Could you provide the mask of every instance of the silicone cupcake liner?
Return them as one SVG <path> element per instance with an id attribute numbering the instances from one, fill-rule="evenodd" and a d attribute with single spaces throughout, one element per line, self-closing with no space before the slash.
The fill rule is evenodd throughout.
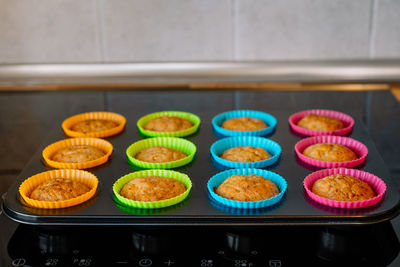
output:
<path id="1" fill-rule="evenodd" d="M 346 114 L 337 111 L 321 109 L 310 109 L 312 110 L 307 110 L 299 112 L 294 114 L 289 117 L 289 123 L 293 131 L 300 134 L 308 136 L 329 135 L 344 135 L 350 133 L 354 125 L 354 119 L 350 116 Z M 344 124 L 344 128 L 338 130 L 332 131 L 319 131 L 307 129 L 301 127 L 297 125 L 298 121 L 309 114 L 321 115 L 330 117 L 339 120 Z"/>
<path id="2" fill-rule="evenodd" d="M 178 111 L 165 111 L 149 114 L 139 119 L 137 123 L 137 126 L 140 133 L 146 136 L 155 137 L 182 137 L 190 135 L 197 132 L 201 122 L 200 118 L 196 115 L 191 113 Z M 186 119 L 190 121 L 193 125 L 192 127 L 181 131 L 171 132 L 161 132 L 145 130 L 144 127 L 151 120 L 162 116 L 174 116 Z"/>
<path id="3" fill-rule="evenodd" d="M 374 205 L 379 202 L 382 198 L 386 190 L 386 185 L 381 179 L 374 175 L 370 173 L 364 171 L 353 169 L 339 168 L 334 169 L 326 169 L 315 172 L 309 175 L 305 178 L 303 183 L 307 195 L 313 200 L 317 202 L 326 206 L 338 208 L 355 209 L 367 207 Z M 359 201 L 340 201 L 328 199 L 315 194 L 311 191 L 312 185 L 318 180 L 331 175 L 335 175 L 336 174 L 345 174 L 359 179 L 369 184 L 374 190 L 376 194 L 376 197 L 367 200 Z"/>
<path id="4" fill-rule="evenodd" d="M 212 123 L 213 129 L 217 135 L 225 136 L 265 136 L 271 134 L 275 130 L 277 122 L 276 118 L 269 114 L 264 112 L 259 111 L 247 110 L 236 110 L 234 111 L 230 111 L 222 113 L 216 116 L 212 119 Z M 229 119 L 238 117 L 250 117 L 260 119 L 265 122 L 268 126 L 267 128 L 253 131 L 234 131 L 222 128 L 221 126 L 223 122 Z"/>
<path id="5" fill-rule="evenodd" d="M 277 162 L 281 154 L 281 148 L 279 144 L 269 139 L 261 137 L 247 136 L 242 136 L 240 137 L 235 137 L 225 138 L 215 142 L 210 149 L 211 156 L 215 161 L 217 163 L 225 167 L 234 168 L 263 168 L 271 165 Z M 261 147 L 265 149 L 272 157 L 268 159 L 256 162 L 235 162 L 223 159 L 219 156 L 228 149 L 239 146 L 244 146 Z"/>
<path id="6" fill-rule="evenodd" d="M 119 209 L 127 213 L 129 213 L 133 215 L 158 215 L 168 213 L 176 210 L 181 208 L 186 205 L 186 204 L 190 198 L 191 191 L 186 198 L 180 202 L 174 205 L 162 208 L 146 209 L 140 208 L 136 208 L 129 206 L 127 206 L 119 201 L 115 194 L 114 195 L 115 206 Z"/>
<path id="7" fill-rule="evenodd" d="M 98 180 L 96 176 L 86 171 L 70 169 L 61 169 L 59 170 L 53 170 L 45 172 L 40 173 L 30 177 L 21 184 L 19 188 L 19 192 L 24 201 L 31 207 L 47 209 L 53 209 L 64 208 L 74 206 L 82 203 L 88 200 L 93 197 L 97 189 L 98 185 Z M 56 178 L 66 178 L 83 183 L 84 184 L 91 188 L 90 191 L 75 198 L 70 199 L 61 201 L 41 201 L 32 199 L 29 197 L 32 191 L 38 186 L 43 183 L 51 180 Z"/>
<path id="8" fill-rule="evenodd" d="M 295 148 L 296 153 L 300 160 L 310 165 L 323 168 L 351 167 L 357 166 L 364 162 L 368 154 L 368 150 L 366 146 L 360 142 L 348 137 L 332 136 L 316 136 L 303 139 L 296 143 Z M 319 144 L 320 143 L 330 143 L 339 144 L 345 146 L 355 152 L 358 158 L 355 160 L 343 162 L 330 162 L 317 160 L 307 157 L 301 153 L 308 147 L 315 144 Z"/>
<path id="9" fill-rule="evenodd" d="M 87 112 L 89 113 L 84 113 L 73 116 L 64 120 L 62 124 L 62 128 L 67 136 L 74 137 L 95 137 L 100 138 L 107 137 L 118 134 L 118 133 L 122 132 L 125 126 L 126 122 L 126 118 L 119 114 L 110 112 Z M 77 123 L 86 120 L 109 120 L 119 124 L 115 127 L 107 130 L 96 132 L 82 133 L 71 130 L 71 127 Z"/>
<path id="10" fill-rule="evenodd" d="M 95 167 L 107 162 L 112 153 L 113 149 L 112 144 L 105 140 L 97 138 L 84 137 L 82 138 L 72 138 L 59 141 L 52 144 L 48 146 L 43 150 L 42 155 L 46 163 L 50 166 L 54 168 L 75 169 L 85 169 Z M 55 161 L 51 159 L 54 154 L 61 149 L 69 147 L 75 145 L 84 145 L 93 146 L 102 150 L 105 154 L 105 155 L 97 159 L 85 162 L 75 163 L 68 163 Z"/>
<path id="11" fill-rule="evenodd" d="M 217 209 L 225 213 L 227 213 L 240 216 L 257 215 L 264 215 L 277 209 L 281 206 L 284 201 L 285 197 L 285 195 L 283 195 L 282 199 L 277 203 L 271 206 L 255 209 L 248 209 L 236 208 L 227 206 L 220 203 L 215 200 L 208 193 L 210 200 L 210 204 Z"/>
<path id="12" fill-rule="evenodd" d="M 207 188 L 210 195 L 213 199 L 219 203 L 229 207 L 244 209 L 251 209 L 262 208 L 266 207 L 271 206 L 279 202 L 282 198 L 284 194 L 287 189 L 287 184 L 284 178 L 277 174 L 273 172 L 260 169 L 248 168 L 242 169 L 234 169 L 221 172 L 211 177 L 207 184 Z M 229 177 L 233 175 L 249 175 L 252 174 L 259 175 L 271 181 L 276 184 L 280 191 L 278 195 L 268 199 L 259 201 L 238 201 L 224 198 L 220 196 L 214 192 L 214 188 L 218 187 L 221 183 Z"/>
<path id="13" fill-rule="evenodd" d="M 129 163 L 140 168 L 151 169 L 169 169 L 179 167 L 190 163 L 193 159 L 197 150 L 195 145 L 191 142 L 187 140 L 179 138 L 169 137 L 157 137 L 155 138 L 151 138 L 138 141 L 128 147 L 126 151 L 127 158 Z M 154 147 L 161 146 L 170 148 L 178 150 L 186 154 L 188 156 L 179 160 L 169 162 L 157 163 L 153 163 L 141 161 L 135 158 L 135 155 L 140 151 L 146 148 Z"/>
<path id="14" fill-rule="evenodd" d="M 187 175 L 179 172 L 167 170 L 146 170 L 144 171 L 134 172 L 121 177 L 114 183 L 113 188 L 113 192 L 119 203 L 125 205 L 129 207 L 145 209 L 153 209 L 162 208 L 174 205 L 184 200 L 188 195 L 192 187 L 191 181 Z M 133 179 L 140 177 L 147 177 L 149 176 L 158 176 L 170 178 L 177 180 L 183 183 L 186 187 L 186 191 L 183 193 L 173 198 L 168 199 L 159 201 L 146 202 L 142 201 L 136 201 L 123 197 L 119 193 L 124 185 Z"/>

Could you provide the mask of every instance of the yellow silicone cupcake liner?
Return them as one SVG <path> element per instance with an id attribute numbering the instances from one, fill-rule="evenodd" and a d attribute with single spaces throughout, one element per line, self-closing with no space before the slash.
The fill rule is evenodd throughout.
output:
<path id="1" fill-rule="evenodd" d="M 107 162 L 112 153 L 113 148 L 112 144 L 105 140 L 97 138 L 85 137 L 81 138 L 72 138 L 59 141 L 52 144 L 48 146 L 43 150 L 42 155 L 46 163 L 50 166 L 54 168 L 65 169 L 85 169 L 94 167 L 102 164 Z M 75 163 L 68 163 L 55 161 L 51 159 L 54 154 L 61 149 L 69 147 L 75 145 L 88 145 L 93 146 L 102 150 L 105 154 L 105 155 L 97 159 L 85 162 Z"/>
<path id="2" fill-rule="evenodd" d="M 113 187 L 113 191 L 115 196 L 119 203 L 129 207 L 144 209 L 156 209 L 171 206 L 183 201 L 188 195 L 192 187 L 192 183 L 189 177 L 185 174 L 179 172 L 168 170 L 145 170 L 131 173 L 124 176 L 119 179 L 114 183 Z M 150 201 L 149 202 L 143 201 L 137 201 L 126 198 L 120 195 L 119 193 L 125 184 L 134 179 L 140 177 L 147 177 L 150 176 L 157 176 L 171 178 L 177 180 L 185 185 L 187 191 L 173 198 L 163 200 L 159 201 Z"/>
<path id="3" fill-rule="evenodd" d="M 193 159 L 195 155 L 197 149 L 195 145 L 191 142 L 185 139 L 180 138 L 168 137 L 158 137 L 154 138 L 150 138 L 141 140 L 129 146 L 126 151 L 127 158 L 129 163 L 140 168 L 151 169 L 167 169 L 176 168 L 190 163 Z M 152 147 L 156 147 L 159 146 L 166 147 L 178 150 L 188 155 L 184 158 L 174 161 L 158 163 L 154 163 L 142 161 L 135 158 L 136 154 L 140 152 L 141 150 Z"/>
<path id="4" fill-rule="evenodd" d="M 75 115 L 64 120 L 62 124 L 62 127 L 66 135 L 72 137 L 96 137 L 100 138 L 107 137 L 118 134 L 118 133 L 122 132 L 125 126 L 126 122 L 126 118 L 119 114 L 111 112 L 89 112 Z M 86 133 L 78 132 L 71 130 L 72 126 L 79 122 L 87 120 L 97 120 L 107 120 L 112 121 L 118 124 L 116 127 L 107 130 L 96 132 L 92 132 Z"/>
<path id="5" fill-rule="evenodd" d="M 188 112 L 174 111 L 163 111 L 149 114 L 139 119 L 137 123 L 138 128 L 140 133 L 146 136 L 155 137 L 182 137 L 190 135 L 196 132 L 200 125 L 201 119 L 196 115 Z M 187 129 L 181 131 L 171 132 L 162 132 L 146 130 L 145 131 L 144 127 L 148 122 L 156 118 L 162 116 L 174 116 L 189 120 L 193 125 L 193 126 Z"/>
<path id="6" fill-rule="evenodd" d="M 96 176 L 86 171 L 81 170 L 67 169 L 61 169 L 59 170 L 53 170 L 45 172 L 40 173 L 30 177 L 21 184 L 19 188 L 19 192 L 26 204 L 32 207 L 38 208 L 49 209 L 53 209 L 64 208 L 74 206 L 82 203 L 88 200 L 93 197 L 96 192 L 98 185 L 98 180 Z M 42 201 L 31 199 L 30 196 L 31 192 L 38 186 L 43 183 L 51 180 L 56 178 L 67 178 L 75 181 L 80 182 L 90 187 L 90 191 L 75 198 L 70 199 L 61 201 Z"/>

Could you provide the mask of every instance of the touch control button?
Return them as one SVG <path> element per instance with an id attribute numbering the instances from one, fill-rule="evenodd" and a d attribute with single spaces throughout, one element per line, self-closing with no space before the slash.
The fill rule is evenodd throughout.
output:
<path id="1" fill-rule="evenodd" d="M 281 267 L 282 265 L 282 264 L 281 260 L 269 260 L 269 266 L 272 267 Z"/>
<path id="2" fill-rule="evenodd" d="M 151 259 L 148 259 L 147 258 L 139 260 L 138 265 L 139 263 L 139 266 L 143 267 L 147 267 L 152 265 L 152 263 L 153 263 Z"/>
<path id="3" fill-rule="evenodd" d="M 17 258 L 19 259 L 15 259 L 12 261 L 12 265 L 15 266 L 21 266 L 25 265 L 26 261 L 24 258 Z"/>

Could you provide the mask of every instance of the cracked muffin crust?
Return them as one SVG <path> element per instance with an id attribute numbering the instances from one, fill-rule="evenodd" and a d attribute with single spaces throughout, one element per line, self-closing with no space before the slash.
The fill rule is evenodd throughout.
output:
<path id="1" fill-rule="evenodd" d="M 108 120 L 84 120 L 72 125 L 71 130 L 77 132 L 85 133 L 105 131 L 106 130 L 114 128 L 118 126 L 118 123 Z"/>
<path id="2" fill-rule="evenodd" d="M 312 192 L 322 197 L 334 200 L 343 201 L 359 201 L 369 199 L 375 197 L 376 195 L 374 191 L 369 184 L 357 178 L 348 175 L 340 174 L 331 175 L 318 180 L 313 184 L 312 188 Z"/>
<path id="3" fill-rule="evenodd" d="M 275 196 L 279 194 L 279 189 L 273 182 L 258 175 L 251 174 L 249 175 L 233 175 L 229 177 L 220 185 L 215 189 L 215 193 L 225 198 L 240 201 L 255 201 L 264 200 Z"/>
<path id="4" fill-rule="evenodd" d="M 344 124 L 339 120 L 327 116 L 321 115 L 310 114 L 300 119 L 297 123 L 297 125 L 303 128 L 318 131 L 333 131 L 338 130 L 344 128 Z"/>
<path id="5" fill-rule="evenodd" d="M 266 159 L 271 158 L 271 155 L 264 149 L 260 147 L 242 146 L 238 146 L 240 147 L 235 147 L 228 149 L 222 153 L 220 157 L 226 160 L 232 161 L 235 162 L 254 162 L 261 161 Z"/>
<path id="6" fill-rule="evenodd" d="M 222 123 L 221 127 L 225 129 L 236 131 L 252 131 L 264 129 L 268 127 L 265 122 L 261 120 L 256 118 L 246 117 L 240 117 L 236 118 L 232 118 L 227 120 Z"/>
<path id="7" fill-rule="evenodd" d="M 41 184 L 32 191 L 30 198 L 41 201 L 61 201 L 71 199 L 77 197 L 86 193 L 90 191 L 90 188 L 86 185 L 80 182 L 65 178 L 57 178 L 52 180 L 45 182 Z"/>
<path id="8" fill-rule="evenodd" d="M 323 143 L 319 144 L 315 144 L 308 147 L 302 152 L 305 156 L 309 157 L 316 160 L 331 162 L 343 162 L 355 160 L 357 159 L 357 155 L 350 149 L 345 146 L 339 144 L 329 143 Z"/>
<path id="9" fill-rule="evenodd" d="M 184 184 L 172 178 L 163 177 L 157 176 L 150 176 L 148 177 L 139 177 L 132 180 L 124 185 L 120 192 L 120 195 L 126 198 L 137 201 L 158 201 L 172 198 L 177 196 L 185 192 L 186 188 Z"/>
<path id="10" fill-rule="evenodd" d="M 54 161 L 69 163 L 76 163 L 85 162 L 97 159 L 103 157 L 106 153 L 100 149 L 96 147 L 88 145 L 74 145 L 59 150 L 50 158 Z"/>
<path id="11" fill-rule="evenodd" d="M 136 159 L 141 161 L 153 163 L 158 163 L 175 161 L 184 158 L 188 156 L 184 153 L 178 150 L 166 147 L 163 147 L 159 146 L 157 147 L 152 147 L 144 149 L 140 151 L 135 156 Z"/>
<path id="12" fill-rule="evenodd" d="M 162 116 L 151 120 L 143 127 L 145 130 L 161 132 L 173 132 L 185 130 L 190 128 L 194 125 L 188 120 L 180 117 L 174 116 Z"/>

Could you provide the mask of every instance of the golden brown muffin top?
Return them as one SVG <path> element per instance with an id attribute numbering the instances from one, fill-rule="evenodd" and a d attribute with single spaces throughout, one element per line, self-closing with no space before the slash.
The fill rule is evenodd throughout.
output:
<path id="1" fill-rule="evenodd" d="M 328 176 L 318 180 L 313 184 L 312 188 L 312 192 L 322 197 L 334 200 L 343 201 L 359 201 L 369 199 L 377 196 L 369 184 L 357 178 L 348 175 L 340 174 L 333 175 Z"/>
<path id="2" fill-rule="evenodd" d="M 152 147 L 144 149 L 138 152 L 135 157 L 137 160 L 153 163 L 158 163 L 175 161 L 184 158 L 188 156 L 184 153 L 178 150 L 166 147 L 156 146 L 158 147 Z"/>
<path id="3" fill-rule="evenodd" d="M 260 147 L 242 146 L 238 146 L 240 147 L 234 147 L 227 150 L 222 153 L 220 157 L 226 160 L 232 161 L 235 162 L 255 162 L 264 160 L 270 158 L 271 156 L 266 150 Z"/>
<path id="4" fill-rule="evenodd" d="M 96 147 L 88 145 L 75 145 L 61 149 L 54 153 L 54 154 L 51 159 L 54 161 L 62 162 L 67 163 L 77 163 L 91 161 L 99 158 L 104 156 L 106 153 L 100 149 Z"/>
<path id="5" fill-rule="evenodd" d="M 173 132 L 180 131 L 191 128 L 194 125 L 188 120 L 180 117 L 174 116 L 162 116 L 154 119 L 153 119 L 147 123 L 144 127 L 145 130 L 161 132 Z"/>
<path id="6" fill-rule="evenodd" d="M 312 130 L 321 131 L 333 131 L 338 130 L 344 128 L 344 127 L 343 123 L 339 120 L 326 116 L 321 115 L 309 114 L 297 122 L 297 125 L 303 128 Z"/>
<path id="7" fill-rule="evenodd" d="M 65 178 L 56 178 L 49 181 L 44 182 L 35 188 L 31 193 L 30 198 L 41 201 L 61 201 L 71 199 L 77 197 L 86 193 L 90 191 L 90 188 L 86 185 L 80 182 L 71 179 Z"/>
<path id="8" fill-rule="evenodd" d="M 151 176 L 147 177 L 141 177 L 135 178 L 129 182 L 124 185 L 120 192 L 120 195 L 126 198 L 137 201 L 158 201 L 172 198 L 177 196 L 185 192 L 186 188 L 184 184 L 174 179 L 170 178 L 155 176 Z"/>
<path id="9" fill-rule="evenodd" d="M 328 143 L 322 144 L 315 144 L 308 147 L 302 152 L 306 156 L 316 160 L 331 162 L 342 162 L 356 160 L 357 156 L 353 151 L 345 146 L 338 144 Z"/>
<path id="10" fill-rule="evenodd" d="M 118 126 L 118 123 L 108 120 L 100 120 L 94 119 L 96 120 L 85 120 L 72 125 L 71 130 L 74 131 L 84 133 L 96 132 L 103 131 L 114 128 Z"/>
<path id="11" fill-rule="evenodd" d="M 252 175 L 233 175 L 229 177 L 220 185 L 215 189 L 215 193 L 225 198 L 240 201 L 255 201 L 264 200 L 272 197 L 279 194 L 279 189 L 273 182 L 258 175 L 250 174 Z"/>
<path id="12" fill-rule="evenodd" d="M 265 123 L 265 122 L 261 120 L 256 118 L 246 117 L 239 117 L 237 118 L 232 118 L 227 120 L 222 123 L 221 127 L 229 130 L 238 131 L 253 131 L 267 128 L 268 127 Z"/>

